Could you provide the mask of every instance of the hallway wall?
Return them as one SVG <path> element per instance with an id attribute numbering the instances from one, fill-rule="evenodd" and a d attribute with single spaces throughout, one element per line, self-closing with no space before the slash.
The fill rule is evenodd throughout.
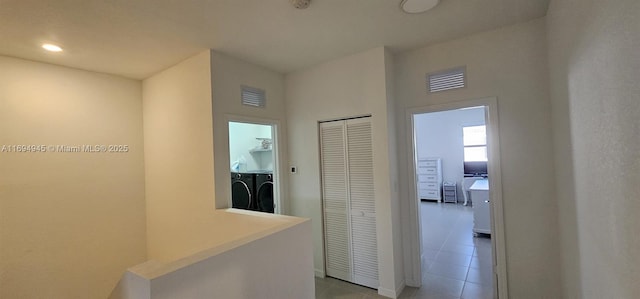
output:
<path id="1" fill-rule="evenodd" d="M 408 108 L 497 96 L 500 124 L 500 144 L 506 247 L 508 285 L 510 298 L 558 298 L 560 294 L 557 224 L 551 125 L 551 107 L 548 94 L 549 79 L 548 74 L 545 19 L 538 19 L 529 22 L 513 25 L 455 40 L 429 46 L 397 55 L 396 87 L 399 146 L 400 186 L 404 221 L 408 220 L 409 210 L 413 199 L 408 198 L 408 176 L 407 121 L 406 112 Z M 425 88 L 426 73 L 453 68 L 466 65 L 468 83 L 466 88 L 429 94 Z M 405 222 L 403 229 L 405 241 L 405 257 L 409 256 L 407 229 L 409 224 Z M 405 270 L 413 268 L 409 260 L 405 259 Z"/>
<path id="2" fill-rule="evenodd" d="M 0 148 L 4 145 L 44 145 L 47 152 L 22 152 L 0 151 L 0 298 L 106 298 L 126 268 L 146 260 L 145 205 L 141 81 L 109 75 L 0 56 Z M 65 151 L 57 146 L 75 147 L 85 145 L 128 145 L 127 152 L 108 152 Z"/>
<path id="3" fill-rule="evenodd" d="M 597 1 L 593 0 L 553 0 L 548 12 L 547 23 L 549 64 L 555 140 L 556 182 L 558 191 L 559 221 L 561 246 L 563 288 L 564 298 L 639 298 L 640 286 L 637 282 L 637 272 L 640 267 L 640 237 L 638 233 L 640 208 L 640 90 L 638 82 L 640 75 L 640 2 L 635 0 Z"/>
<path id="4" fill-rule="evenodd" d="M 322 208 L 318 122 L 327 120 L 371 114 L 372 118 L 375 198 L 376 204 L 377 235 L 380 288 L 384 292 L 396 292 L 398 288 L 404 284 L 403 272 L 399 207 L 396 170 L 395 137 L 393 118 L 394 107 L 391 90 L 393 64 L 392 57 L 386 48 L 380 47 L 327 62 L 313 67 L 288 74 L 285 78 L 288 133 L 292 142 L 289 143 L 289 164 L 298 167 L 298 173 L 289 175 L 290 181 L 291 211 L 293 215 L 312 219 L 314 238 L 314 263 L 317 276 L 324 276 L 324 252 L 322 218 Z"/>
<path id="5" fill-rule="evenodd" d="M 213 133 L 211 110 L 210 60 L 209 51 L 205 51 L 143 81 L 143 96 L 145 180 L 147 213 L 148 259 L 169 260 L 180 257 L 194 248 L 188 248 L 187 244 L 208 229 L 203 223 L 209 222 L 215 208 Z"/>
<path id="6" fill-rule="evenodd" d="M 277 151 L 280 158 L 277 165 L 280 173 L 274 178 L 280 181 L 279 195 L 282 213 L 288 214 L 289 208 L 287 164 L 287 121 L 285 113 L 284 84 L 284 76 L 279 73 L 216 51 L 210 50 L 211 66 L 211 85 L 212 99 L 213 131 L 216 186 L 215 196 L 216 200 L 216 208 L 225 208 L 230 207 L 231 191 L 230 167 L 231 163 L 229 151 L 229 131 L 228 122 L 231 118 L 236 121 L 240 120 L 253 123 L 255 119 L 266 120 L 269 124 L 278 122 L 275 139 Z M 241 85 L 257 88 L 265 90 L 266 106 L 261 108 L 248 106 L 241 104 Z"/>

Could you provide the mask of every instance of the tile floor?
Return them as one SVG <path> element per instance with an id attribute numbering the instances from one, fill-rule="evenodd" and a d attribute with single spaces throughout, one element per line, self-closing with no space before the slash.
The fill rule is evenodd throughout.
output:
<path id="1" fill-rule="evenodd" d="M 458 204 L 450 204 L 431 202 L 421 202 L 421 209 L 423 252 L 424 256 L 422 268 L 423 276 L 421 288 L 406 287 L 399 298 L 439 298 L 448 299 L 452 298 L 477 299 L 492 298 L 491 242 L 489 238 L 480 237 L 474 238 L 472 233 L 473 221 L 473 213 L 471 207 Z M 375 298 L 385 298 L 378 295 L 376 290 L 327 277 L 328 278 L 316 278 L 316 298 L 366 299 Z"/>

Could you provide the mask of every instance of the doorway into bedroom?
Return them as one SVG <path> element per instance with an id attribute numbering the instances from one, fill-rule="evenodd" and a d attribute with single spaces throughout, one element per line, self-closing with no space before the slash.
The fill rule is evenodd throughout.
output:
<path id="1" fill-rule="evenodd" d="M 414 168 L 416 181 L 415 188 L 415 197 L 418 215 L 419 240 L 422 250 L 420 259 L 422 280 L 422 287 L 416 291 L 416 295 L 425 296 L 450 296 L 454 298 L 494 298 L 497 291 L 495 286 L 497 282 L 492 240 L 492 206 L 490 198 L 489 143 L 487 128 L 488 107 L 484 105 L 472 105 L 451 109 L 438 109 L 412 114 Z"/>

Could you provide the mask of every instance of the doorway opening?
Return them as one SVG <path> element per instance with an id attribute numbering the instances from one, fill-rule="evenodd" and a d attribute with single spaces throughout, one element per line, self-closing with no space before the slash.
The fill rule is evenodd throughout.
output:
<path id="1" fill-rule="evenodd" d="M 276 124 L 247 122 L 248 121 L 228 121 L 229 133 L 229 154 L 231 181 L 231 191 L 230 206 L 234 208 L 281 214 L 279 184 L 277 140 Z"/>
<path id="2" fill-rule="evenodd" d="M 486 298 L 506 297 L 506 280 L 500 175 L 499 168 L 497 102 L 495 97 L 412 109 L 407 113 L 410 133 L 410 171 L 415 183 L 410 192 L 412 214 L 415 218 L 410 220 L 414 249 L 412 253 L 414 284 L 423 287 L 417 291 L 429 295 L 448 295 L 453 297 Z"/>

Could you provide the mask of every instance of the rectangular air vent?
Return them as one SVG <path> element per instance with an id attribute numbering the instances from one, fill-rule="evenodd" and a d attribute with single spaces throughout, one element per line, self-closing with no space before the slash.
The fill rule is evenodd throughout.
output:
<path id="1" fill-rule="evenodd" d="M 265 91 L 261 89 L 256 88 L 247 86 L 241 86 L 241 96 L 242 104 L 245 105 L 255 107 L 261 107 L 261 108 L 266 106 L 266 98 Z"/>
<path id="2" fill-rule="evenodd" d="M 427 88 L 430 93 L 442 91 L 454 89 L 461 88 L 465 87 L 466 83 L 466 67 L 460 67 L 456 68 L 427 74 Z"/>

